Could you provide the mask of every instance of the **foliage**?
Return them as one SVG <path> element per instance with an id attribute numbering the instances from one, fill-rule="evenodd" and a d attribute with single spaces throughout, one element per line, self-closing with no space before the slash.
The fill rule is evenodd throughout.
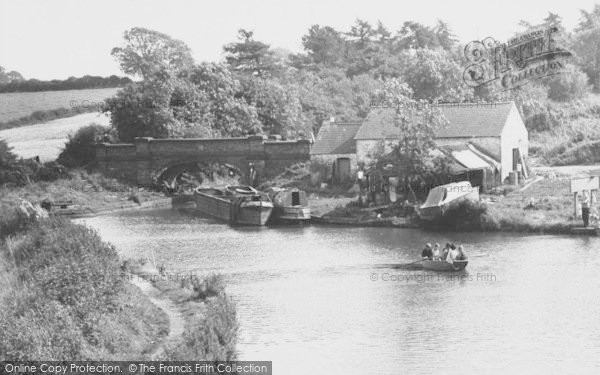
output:
<path id="1" fill-rule="evenodd" d="M 405 63 L 402 76 L 406 82 L 413 90 L 415 99 L 423 99 L 431 101 L 461 101 L 468 97 L 467 89 L 462 79 L 463 69 L 460 64 L 453 60 L 451 53 L 442 49 L 434 50 L 422 48 L 415 51 L 413 56 L 405 52 Z"/>
<path id="2" fill-rule="evenodd" d="M 277 80 L 257 77 L 241 77 L 240 96 L 245 100 L 247 104 L 255 108 L 261 125 L 261 131 L 266 134 L 277 134 L 289 137 L 293 137 L 298 134 L 304 134 L 312 129 L 304 129 L 302 126 L 304 118 L 302 111 L 302 107 L 298 87 L 282 83 Z"/>
<path id="3" fill-rule="evenodd" d="M 35 79 L 24 80 L 22 79 L 14 79 L 7 83 L 0 84 L 0 93 L 17 92 L 28 92 L 51 91 L 90 89 L 108 88 L 121 87 L 132 82 L 130 78 L 113 75 L 106 77 L 86 75 L 80 78 L 70 77 L 65 80 L 57 80 L 43 81 Z"/>
<path id="4" fill-rule="evenodd" d="M 486 204 L 478 201 L 464 200 L 457 204 L 450 206 L 446 212 L 444 212 L 442 216 L 430 224 L 448 230 L 464 230 L 469 231 L 486 229 L 488 220 L 487 215 L 488 209 Z"/>
<path id="5" fill-rule="evenodd" d="M 107 99 L 103 111 L 110 114 L 112 126 L 116 129 L 120 140 L 124 142 L 132 142 L 135 137 L 146 137 L 165 138 L 175 134 L 175 120 L 169 106 L 173 89 L 171 85 L 163 82 L 146 80 L 142 82 L 130 84 L 121 90 L 113 97 Z"/>
<path id="6" fill-rule="evenodd" d="M 20 282 L 3 301 L 5 308 L 0 314 L 0 351 L 4 360 L 32 360 L 42 357 L 56 360 L 75 359 L 85 359 L 89 357 L 86 349 L 99 345 L 96 333 L 102 328 L 98 325 L 100 314 L 114 312 L 117 307 L 116 298 L 123 289 L 123 281 L 120 276 L 119 261 L 115 249 L 104 243 L 91 229 L 59 219 L 49 219 L 36 224 L 17 241 L 10 241 L 11 249 L 2 249 L 2 256 L 8 256 L 13 265 L 12 271 Z"/>
<path id="7" fill-rule="evenodd" d="M 7 72 L 5 68 L 1 66 L 0 67 L 0 88 L 5 85 L 7 85 L 13 83 L 17 83 L 24 80 L 23 76 L 18 72 L 14 71 Z"/>
<path id="8" fill-rule="evenodd" d="M 596 3 L 591 11 L 581 10 L 581 19 L 575 31 L 573 46 L 582 69 L 587 75 L 595 90 L 600 90 L 600 5 Z"/>
<path id="9" fill-rule="evenodd" d="M 240 72 L 249 75 L 266 76 L 270 75 L 278 68 L 274 56 L 274 51 L 270 50 L 270 46 L 253 38 L 253 31 L 248 31 L 241 28 L 238 32 L 238 42 L 231 43 L 223 47 L 226 61 L 231 70 L 235 72 Z"/>
<path id="10" fill-rule="evenodd" d="M 13 164 L 16 160 L 16 156 L 12 151 L 12 147 L 9 146 L 5 140 L 1 139 L 0 140 L 0 169 L 4 169 Z"/>
<path id="11" fill-rule="evenodd" d="M 114 47 L 111 53 L 118 61 L 123 72 L 132 75 L 140 76 L 144 79 L 149 79 L 157 76 L 174 75 L 180 71 L 187 68 L 193 64 L 193 59 L 191 55 L 191 51 L 187 45 L 181 41 L 159 32 L 139 27 L 136 27 L 124 32 L 125 45 L 122 47 Z"/>
<path id="12" fill-rule="evenodd" d="M 447 164 L 444 159 L 432 154 L 437 145 L 434 140 L 436 131 L 447 125 L 447 121 L 437 107 L 429 105 L 425 102 L 411 99 L 412 91 L 407 85 L 396 80 L 390 80 L 378 94 L 378 101 L 383 105 L 395 109 L 394 123 L 398 130 L 399 135 L 390 155 L 383 156 L 396 162 L 395 167 L 398 176 L 403 176 L 403 186 L 416 186 L 430 184 L 432 179 L 436 179 L 438 175 L 442 175 L 446 172 Z"/>
<path id="13" fill-rule="evenodd" d="M 573 65 L 569 65 L 568 70 L 551 78 L 545 83 L 548 87 L 548 97 L 553 100 L 564 102 L 580 99 L 586 96 L 589 91 L 588 78 L 580 69 Z"/>
<path id="14" fill-rule="evenodd" d="M 111 128 L 92 123 L 77 130 L 75 134 L 70 136 L 64 148 L 59 155 L 57 161 L 65 166 L 70 168 L 86 166 L 95 160 L 95 143 L 102 140 L 109 132 Z"/>

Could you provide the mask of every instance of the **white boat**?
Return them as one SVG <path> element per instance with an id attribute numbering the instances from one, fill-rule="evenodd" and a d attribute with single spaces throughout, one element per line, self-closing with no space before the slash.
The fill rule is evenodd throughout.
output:
<path id="1" fill-rule="evenodd" d="M 418 214 L 421 219 L 429 221 L 437 219 L 441 216 L 451 207 L 465 200 L 479 201 L 479 188 L 471 186 L 470 181 L 461 181 L 435 187 L 431 189 L 424 204 L 419 207 Z"/>

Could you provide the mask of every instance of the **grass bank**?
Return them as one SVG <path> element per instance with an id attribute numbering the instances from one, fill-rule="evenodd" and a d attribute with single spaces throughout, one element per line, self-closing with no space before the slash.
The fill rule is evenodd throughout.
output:
<path id="1" fill-rule="evenodd" d="M 11 204 L 21 198 L 29 201 L 38 203 L 46 199 L 55 202 L 71 202 L 71 208 L 75 214 L 90 215 L 122 209 L 132 209 L 144 206 L 150 202 L 164 200 L 164 194 L 154 191 L 137 187 L 120 181 L 116 179 L 107 177 L 100 173 L 88 172 L 83 169 L 76 169 L 68 172 L 68 176 L 50 182 L 46 181 L 38 181 L 21 187 L 6 185 L 0 188 L 0 210 L 4 208 L 3 204 Z"/>
<path id="2" fill-rule="evenodd" d="M 126 186 L 114 180 L 76 170 L 69 179 L 59 179 L 52 182 L 37 182 L 20 188 L 6 187 L 0 189 L 0 306 L 0 360 L 141 360 L 152 359 L 156 349 L 172 332 L 173 327 L 168 314 L 151 302 L 150 298 L 131 282 L 129 262 L 122 262 L 113 246 L 103 241 L 95 231 L 82 225 L 75 224 L 64 218 L 47 215 L 40 207 L 29 206 L 21 198 L 36 201 L 46 198 L 53 200 L 72 199 L 89 207 L 114 207 L 114 203 L 132 193 L 123 190 Z M 230 360 L 235 358 L 235 345 L 237 334 L 237 323 L 234 306 L 225 294 L 222 283 L 216 294 L 200 293 L 202 285 L 217 285 L 209 279 L 197 279 L 190 289 L 181 284 L 169 284 L 170 291 L 164 298 L 174 295 L 187 296 L 186 301 L 180 301 L 186 312 L 182 339 L 165 351 L 164 359 L 199 360 Z M 90 192 L 79 189 L 81 183 L 90 184 Z"/>
<path id="3" fill-rule="evenodd" d="M 474 203 L 464 203 L 448 211 L 441 220 L 432 224 L 424 224 L 427 228 L 462 231 L 498 231 L 557 234 L 572 234 L 572 228 L 582 226 L 582 219 L 574 219 L 572 196 L 569 191 L 569 180 L 549 179 L 542 179 L 523 191 L 516 190 L 509 192 L 505 195 L 483 196 L 484 202 Z"/>

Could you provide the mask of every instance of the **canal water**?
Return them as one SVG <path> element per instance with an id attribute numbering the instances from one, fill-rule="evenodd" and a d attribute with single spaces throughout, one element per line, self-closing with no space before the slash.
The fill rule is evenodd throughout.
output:
<path id="1" fill-rule="evenodd" d="M 269 228 L 234 228 L 207 218 L 193 217 L 172 209 L 160 209 L 79 220 L 97 229 L 104 239 L 114 244 L 125 258 L 153 258 L 172 272 L 191 272 L 197 275 L 221 274 L 225 276 L 228 292 L 237 305 L 240 324 L 239 360 L 272 360 L 275 374 L 435 374 L 494 373 L 573 373 L 575 369 L 585 373 L 598 373 L 600 367 L 600 240 L 595 238 L 509 234 L 444 234 L 393 228 L 359 228 L 314 226 Z M 471 257 L 467 272 L 456 275 L 398 269 L 394 265 L 416 260 L 425 241 L 463 243 Z"/>

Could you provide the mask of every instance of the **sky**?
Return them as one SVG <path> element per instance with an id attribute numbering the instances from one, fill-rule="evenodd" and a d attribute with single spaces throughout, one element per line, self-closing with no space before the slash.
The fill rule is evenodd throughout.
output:
<path id="1" fill-rule="evenodd" d="M 167 1 L 147 0 L 0 0 L 0 67 L 20 72 L 25 78 L 50 79 L 65 79 L 70 76 L 122 74 L 117 63 L 110 54 L 111 48 L 121 45 L 123 32 L 133 27 L 143 27 L 160 31 L 185 42 L 192 50 L 196 61 L 223 61 L 222 46 L 236 40 L 238 28 L 253 30 L 256 39 L 276 47 L 295 52 L 302 51 L 301 38 L 312 24 L 329 25 L 341 31 L 347 31 L 357 18 L 376 24 L 379 19 L 392 31 L 400 30 L 403 22 L 409 20 L 433 26 L 438 18 L 448 23 L 462 43 L 491 36 L 502 42 L 521 29 L 517 25 L 520 20 L 538 23 L 551 11 L 562 16 L 564 24 L 570 31 L 580 19 L 580 9 L 591 10 L 597 0 L 494 0 L 490 1 L 474 0 L 347 0 L 343 1 L 323 0 L 285 1 L 279 0 L 215 0 L 211 1 L 171 0 Z"/>

